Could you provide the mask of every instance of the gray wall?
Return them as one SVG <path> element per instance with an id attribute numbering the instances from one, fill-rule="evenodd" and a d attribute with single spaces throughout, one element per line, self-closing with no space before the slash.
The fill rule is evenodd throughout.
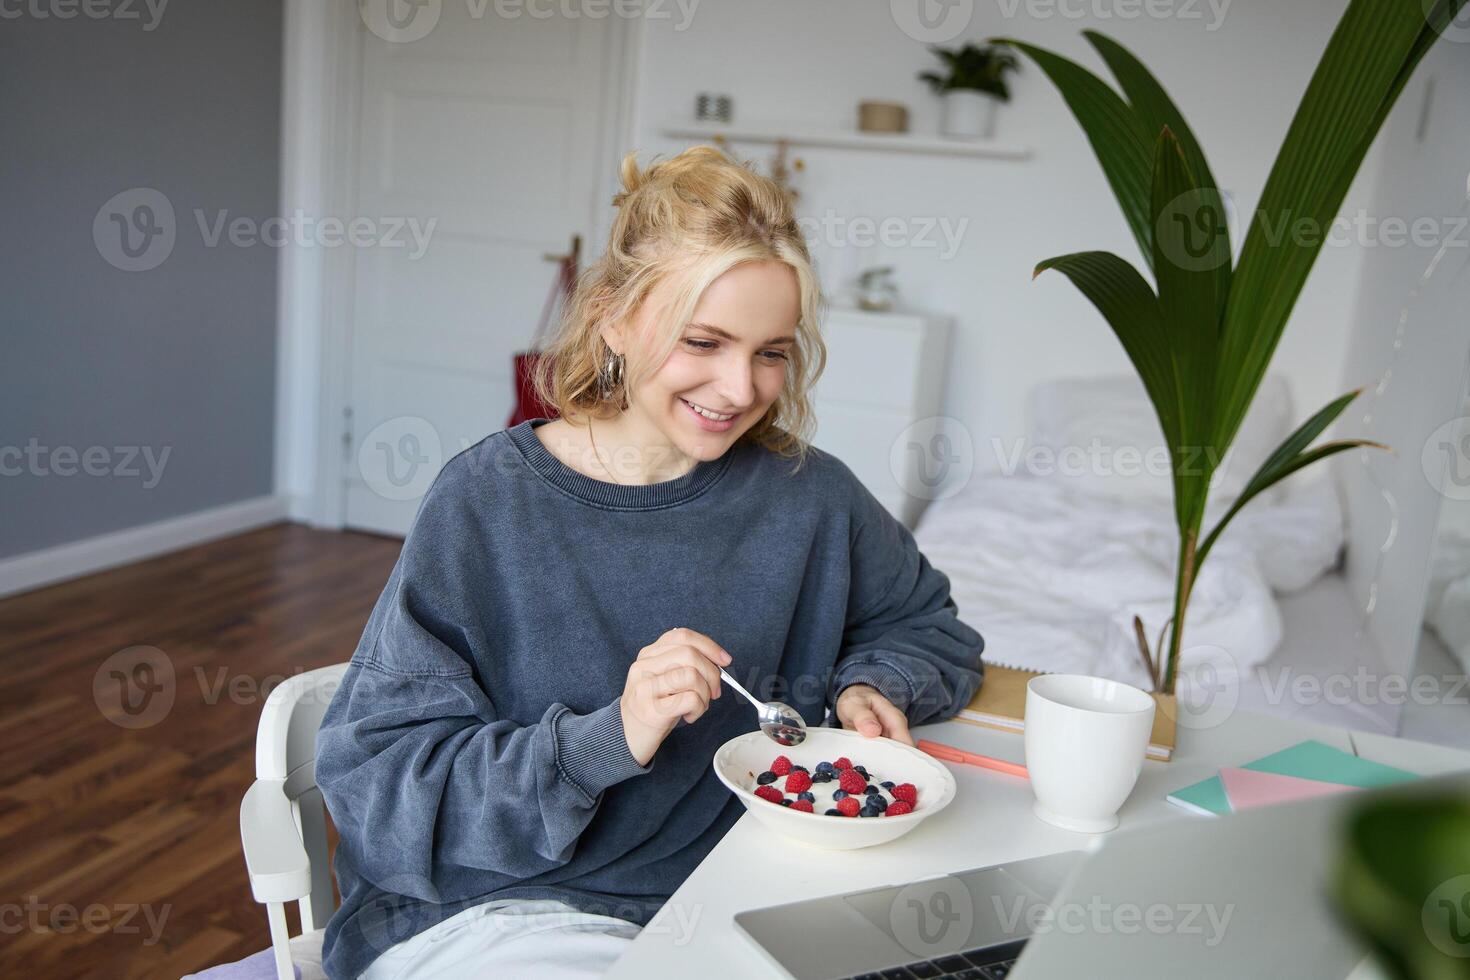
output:
<path id="1" fill-rule="evenodd" d="M 1436 44 L 1407 85 L 1384 128 L 1382 165 L 1369 212 L 1378 219 L 1396 218 L 1408 224 L 1428 219 L 1435 233 L 1420 240 L 1386 237 L 1366 250 L 1344 386 L 1368 388 L 1335 428 L 1339 435 L 1371 438 L 1391 446 L 1395 452 L 1345 453 L 1334 461 L 1347 509 L 1349 533 L 1345 572 L 1364 626 L 1392 671 L 1408 672 L 1418 643 L 1432 544 L 1442 497 L 1426 477 L 1422 457 L 1434 431 L 1461 413 L 1466 356 L 1470 351 L 1470 275 L 1467 270 L 1467 176 L 1470 166 L 1470 45 L 1443 40 Z M 1447 246 L 1439 267 L 1416 295 L 1416 287 L 1441 245 Z M 1387 367 L 1393 371 L 1381 395 L 1375 390 Z M 1365 614 L 1376 590 L 1373 615 Z M 1409 313 L 1398 338 L 1400 316 Z"/>
<path id="2" fill-rule="evenodd" d="M 173 0 L 156 20 L 146 4 L 107 4 L 105 18 L 77 17 L 37 19 L 28 5 L 13 5 L 23 16 L 0 21 L 0 311 L 0 558 L 271 493 L 272 484 L 277 249 L 266 245 L 206 244 L 195 209 L 212 224 L 221 210 L 260 224 L 278 209 L 282 7 L 279 2 L 229 3 Z M 113 218 L 103 213 L 100 240 L 94 240 L 94 220 L 113 196 L 138 187 L 162 193 L 175 211 L 173 249 L 158 235 L 139 261 L 165 259 L 149 271 L 125 272 L 107 260 L 127 263 Z M 111 211 L 132 218 L 142 198 L 133 197 Z M 156 210 L 154 227 L 168 224 Z"/>

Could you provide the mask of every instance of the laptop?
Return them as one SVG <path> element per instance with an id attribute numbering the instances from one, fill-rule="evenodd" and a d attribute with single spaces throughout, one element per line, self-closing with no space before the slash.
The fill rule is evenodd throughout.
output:
<path id="1" fill-rule="evenodd" d="M 1052 900 L 1081 859 L 1082 851 L 1070 851 L 913 882 L 736 913 L 734 923 L 775 965 L 797 980 L 837 980 L 841 978 L 916 978 L 960 977 L 966 980 L 995 980 L 1006 976 Z"/>
<path id="2" fill-rule="evenodd" d="M 1326 896 L 1345 810 L 1369 791 L 1334 795 L 1217 818 L 1192 817 L 1159 822 L 1107 835 L 1088 852 L 1073 851 L 892 886 L 737 913 L 734 924 L 775 967 L 797 980 L 952 978 L 959 980 L 1042 980 L 1061 977 L 1187 976 L 1192 980 L 1247 977 L 1342 978 L 1360 968 L 1366 953 L 1335 916 Z M 1470 776 L 1459 774 L 1371 791 L 1384 794 L 1470 789 Z"/>

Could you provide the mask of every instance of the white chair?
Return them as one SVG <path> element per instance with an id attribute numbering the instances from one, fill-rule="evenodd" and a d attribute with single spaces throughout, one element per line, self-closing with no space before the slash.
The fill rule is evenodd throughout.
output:
<path id="1" fill-rule="evenodd" d="M 309 975 L 319 976 L 321 933 L 336 906 L 329 861 L 323 799 L 315 778 L 316 732 L 348 664 L 338 664 L 293 676 L 272 690 L 265 704 L 257 730 L 256 753 L 256 779 L 242 799 L 240 814 L 241 839 L 253 897 L 266 906 L 278 980 L 294 980 L 293 957 L 303 968 L 303 980 Z M 294 940 L 288 933 L 285 904 L 298 900 L 302 931 Z"/>

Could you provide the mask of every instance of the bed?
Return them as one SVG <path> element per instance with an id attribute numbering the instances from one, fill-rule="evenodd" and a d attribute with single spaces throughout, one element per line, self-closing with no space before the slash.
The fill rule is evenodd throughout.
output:
<path id="1" fill-rule="evenodd" d="M 1430 575 L 1425 614 L 1425 626 L 1434 632 L 1463 670 L 1470 671 L 1470 507 L 1457 500 L 1446 500 L 1443 504 L 1430 563 Z"/>
<path id="2" fill-rule="evenodd" d="M 929 561 L 948 575 L 960 614 L 986 636 L 986 661 L 1033 670 L 1093 674 L 1151 687 L 1135 636 L 1133 616 L 1141 617 L 1152 647 L 1172 612 L 1177 544 L 1170 474 L 1155 416 L 1136 377 L 1113 376 L 1045 382 L 1031 394 L 1030 466 L 1012 452 L 949 496 L 930 504 L 914 534 Z M 1211 691 L 1230 690 L 1229 703 L 1364 728 L 1364 718 L 1352 706 L 1320 704 L 1307 713 L 1289 698 L 1263 696 L 1262 689 L 1295 654 L 1283 640 L 1281 600 L 1309 589 L 1337 565 L 1344 539 L 1343 515 L 1326 468 L 1301 472 L 1250 502 L 1218 541 L 1196 583 L 1185 623 L 1180 698 L 1206 699 Z M 1217 480 L 1205 526 L 1211 528 L 1259 464 L 1292 430 L 1295 415 L 1285 379 L 1268 375 Z M 1360 657 L 1351 651 L 1301 650 L 1309 672 L 1352 670 Z M 1060 463 L 1070 446 L 1073 466 Z M 1154 462 L 1123 466 L 1140 458 Z"/>

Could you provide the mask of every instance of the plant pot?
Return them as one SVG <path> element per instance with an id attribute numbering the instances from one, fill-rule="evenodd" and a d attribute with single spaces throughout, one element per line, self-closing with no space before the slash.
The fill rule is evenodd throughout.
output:
<path id="1" fill-rule="evenodd" d="M 989 139 L 994 133 L 998 102 L 994 97 L 977 90 L 956 89 L 945 92 L 942 97 L 942 114 L 941 131 L 945 137 L 963 139 Z"/>

